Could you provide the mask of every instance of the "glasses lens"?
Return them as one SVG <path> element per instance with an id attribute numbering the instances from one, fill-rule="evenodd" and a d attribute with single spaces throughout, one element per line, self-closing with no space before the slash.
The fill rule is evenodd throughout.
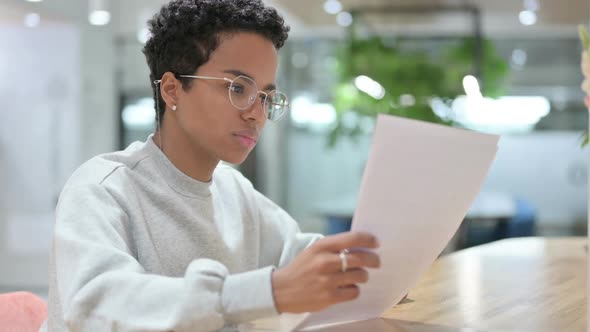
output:
<path id="1" fill-rule="evenodd" d="M 266 102 L 266 108 L 268 119 L 272 121 L 278 121 L 288 112 L 289 106 L 287 97 L 284 93 L 277 91 L 272 91 L 268 96 Z"/>
<path id="2" fill-rule="evenodd" d="M 246 77 L 242 76 L 238 76 L 238 77 L 234 79 L 229 89 L 229 97 L 232 105 L 239 109 L 244 110 L 248 108 L 256 101 L 257 97 L 257 89 L 256 85 L 254 81 Z"/>

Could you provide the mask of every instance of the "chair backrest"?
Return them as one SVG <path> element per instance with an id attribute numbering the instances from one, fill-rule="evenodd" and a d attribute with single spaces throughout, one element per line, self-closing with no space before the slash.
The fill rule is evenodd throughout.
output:
<path id="1" fill-rule="evenodd" d="M 12 293 L 0 294 L 0 331 L 37 332 L 47 316 L 47 304 L 44 300 L 33 294 L 28 292 L 16 292 Z"/>

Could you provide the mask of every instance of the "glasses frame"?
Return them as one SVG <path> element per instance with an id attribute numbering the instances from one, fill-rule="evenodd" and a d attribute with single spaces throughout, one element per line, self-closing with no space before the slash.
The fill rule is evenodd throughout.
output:
<path id="1" fill-rule="evenodd" d="M 263 108 L 265 113 L 268 120 L 275 122 L 277 122 L 283 118 L 287 114 L 290 109 L 290 105 L 289 100 L 286 94 L 279 90 L 273 90 L 269 92 L 262 91 L 258 89 L 256 82 L 249 77 L 242 75 L 240 75 L 233 79 L 225 77 L 199 76 L 195 75 L 177 75 L 177 77 L 184 78 L 196 79 L 213 80 L 221 80 L 225 81 L 230 82 L 230 86 L 228 88 L 228 95 L 230 102 L 232 106 L 242 111 L 244 111 L 251 107 L 261 95 L 265 96 L 263 103 Z M 256 98 L 249 98 L 247 106 L 242 108 L 235 105 L 231 95 L 232 87 L 235 81 L 235 80 L 242 78 L 251 81 L 256 91 Z M 268 96 L 273 92 L 282 94 L 285 98 L 287 102 L 284 108 L 286 109 L 278 118 L 274 119 L 270 119 L 270 112 L 267 112 L 266 104 L 269 100 Z M 161 79 L 153 82 L 157 84 L 161 82 Z"/>

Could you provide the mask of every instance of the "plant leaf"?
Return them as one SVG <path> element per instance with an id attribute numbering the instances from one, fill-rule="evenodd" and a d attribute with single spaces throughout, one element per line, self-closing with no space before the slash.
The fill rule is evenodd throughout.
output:
<path id="1" fill-rule="evenodd" d="M 585 50 L 590 50 L 590 37 L 584 25 L 579 25 L 578 28 L 581 42 L 584 49 Z"/>
<path id="2" fill-rule="evenodd" d="M 587 132 L 583 134 L 582 139 L 582 147 L 584 147 L 588 145 L 590 140 L 589 132 Z"/>

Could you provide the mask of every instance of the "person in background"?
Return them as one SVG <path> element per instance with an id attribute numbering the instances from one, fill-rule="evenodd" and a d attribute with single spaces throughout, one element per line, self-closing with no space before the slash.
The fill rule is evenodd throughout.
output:
<path id="1" fill-rule="evenodd" d="M 369 250 L 347 252 L 347 248 L 376 248 L 378 244 L 374 235 L 350 232 L 327 237 L 301 233 L 296 222 L 283 210 L 260 193 L 240 173 L 224 163 L 240 164 L 254 148 L 267 121 L 278 121 L 289 110 L 288 97 L 276 88 L 277 53 L 287 38 L 289 29 L 275 9 L 266 6 L 259 0 L 175 0 L 165 4 L 149 22 L 151 37 L 144 47 L 156 104 L 157 131 L 144 142 L 135 142 L 123 151 L 98 156 L 83 164 L 68 180 L 59 199 L 51 256 L 48 318 L 41 330 L 62 331 L 214 331 L 248 321 L 284 313 L 312 312 L 359 297 L 358 284 L 368 282 L 368 268 L 379 268 L 379 257 Z"/>

